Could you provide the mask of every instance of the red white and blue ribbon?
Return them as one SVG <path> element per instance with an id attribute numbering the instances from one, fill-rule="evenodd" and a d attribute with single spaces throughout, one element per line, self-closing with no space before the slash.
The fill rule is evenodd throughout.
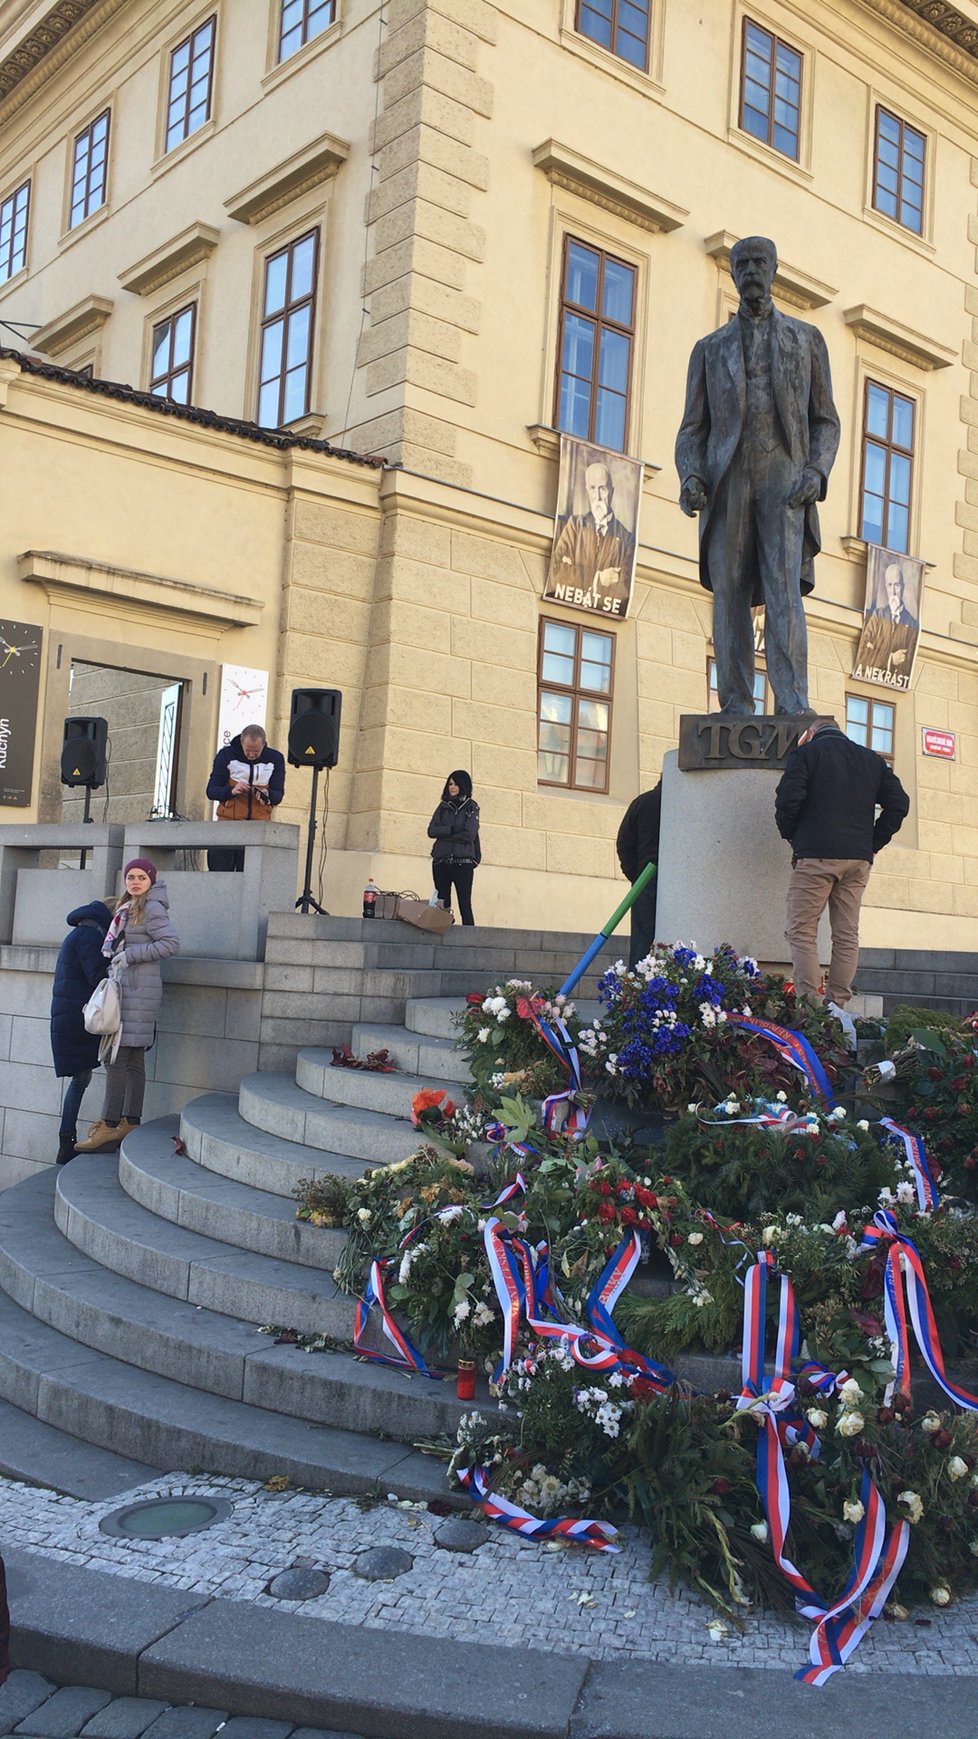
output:
<path id="1" fill-rule="evenodd" d="M 887 1400 L 894 1391 L 910 1393 L 910 1355 L 908 1317 L 921 1353 L 933 1377 L 954 1403 L 967 1411 L 978 1411 L 978 1398 L 953 1381 L 947 1374 L 920 1254 L 911 1238 L 900 1232 L 895 1217 L 882 1209 L 864 1229 L 861 1249 L 884 1249 L 884 1308 L 886 1331 L 893 1350 L 894 1376 L 887 1390 Z"/>
<path id="2" fill-rule="evenodd" d="M 706 1128 L 722 1128 L 729 1125 L 744 1125 L 772 1129 L 784 1134 L 816 1136 L 821 1132 L 818 1118 L 812 1113 L 797 1113 L 788 1106 L 760 1100 L 755 1100 L 760 1109 L 750 1114 L 707 1117 L 697 1110 L 697 1120 Z M 723 1112 L 723 1103 L 713 1107 L 715 1113 Z"/>
<path id="3" fill-rule="evenodd" d="M 541 1115 L 544 1127 L 551 1133 L 557 1126 L 560 1107 L 566 1107 L 561 1132 L 571 1138 L 578 1138 L 586 1132 L 590 1112 L 576 1100 L 582 1089 L 581 1067 L 576 1045 L 565 1023 L 559 1017 L 549 1020 L 541 1014 L 542 999 L 530 996 L 527 1000 L 527 1017 L 547 1047 L 565 1070 L 568 1076 L 568 1087 L 561 1092 L 550 1095 L 543 1102 Z"/>
<path id="4" fill-rule="evenodd" d="M 801 1033 L 770 1022 L 736 1013 L 728 1013 L 728 1024 L 753 1033 L 768 1040 L 783 1059 L 802 1073 L 816 1096 L 826 1104 L 833 1098 L 831 1083 L 821 1062 L 810 1043 Z"/>
<path id="5" fill-rule="evenodd" d="M 617 1529 L 610 1523 L 579 1518 L 537 1518 L 515 1503 L 490 1489 L 488 1467 L 477 1465 L 469 1469 L 457 1469 L 456 1476 L 472 1499 L 487 1517 L 514 1532 L 531 1539 L 556 1538 L 590 1546 L 603 1551 L 619 1552 L 620 1548 L 613 1543 L 617 1536 Z"/>
<path id="6" fill-rule="evenodd" d="M 391 1260 L 374 1258 L 371 1262 L 368 1279 L 362 1298 L 357 1299 L 354 1329 L 354 1347 L 361 1357 L 396 1368 L 414 1371 L 433 1380 L 443 1380 L 443 1374 L 429 1367 L 420 1352 L 397 1324 L 386 1302 L 384 1293 L 383 1272 Z M 363 1347 L 362 1340 L 372 1307 L 375 1303 L 379 1309 L 383 1332 L 395 1349 L 395 1357 Z"/>
<path id="7" fill-rule="evenodd" d="M 737 1408 L 750 1410 L 759 1423 L 756 1478 L 776 1564 L 795 1591 L 796 1609 L 815 1624 L 810 1647 L 810 1665 L 795 1676 L 819 1685 L 846 1663 L 892 1586 L 906 1550 L 905 1523 L 898 1524 L 887 1541 L 885 1509 L 877 1488 L 864 1469 L 862 1481 L 863 1516 L 854 1535 L 852 1566 L 844 1590 L 836 1602 L 829 1602 L 817 1591 L 787 1555 L 786 1541 L 790 1524 L 790 1493 L 783 1447 L 808 1439 L 813 1455 L 818 1453 L 817 1439 L 811 1443 L 810 1428 L 796 1407 L 792 1370 L 798 1343 L 798 1320 L 790 1277 L 780 1273 L 777 1343 L 773 1376 L 767 1376 L 765 1351 L 768 1280 L 776 1274 L 774 1252 L 762 1251 L 746 1277 L 742 1350 L 742 1391 Z"/>
<path id="8" fill-rule="evenodd" d="M 933 1211 L 939 1204 L 939 1192 L 932 1176 L 922 1138 L 887 1117 L 882 1117 L 879 1125 L 889 1133 L 890 1137 L 903 1147 L 907 1161 L 913 1173 L 920 1211 Z"/>
<path id="9" fill-rule="evenodd" d="M 521 1319 L 536 1339 L 564 1342 L 571 1357 L 581 1368 L 593 1372 L 625 1371 L 642 1375 L 663 1392 L 675 1381 L 671 1372 L 647 1356 L 627 1347 L 614 1324 L 612 1313 L 641 1256 L 641 1239 L 634 1228 L 614 1251 L 590 1291 L 586 1306 L 586 1325 L 561 1320 L 550 1288 L 546 1245 L 532 1251 L 526 1242 L 513 1235 L 496 1216 L 489 1218 L 484 1229 L 486 1254 L 503 1318 L 503 1350 L 493 1375 L 497 1383 L 512 1363 Z"/>

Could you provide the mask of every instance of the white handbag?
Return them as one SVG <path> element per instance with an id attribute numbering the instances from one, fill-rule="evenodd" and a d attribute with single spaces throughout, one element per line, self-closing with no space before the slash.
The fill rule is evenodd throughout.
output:
<path id="1" fill-rule="evenodd" d="M 120 1030 L 122 1022 L 121 996 L 117 979 L 110 974 L 98 983 L 81 1011 L 86 1032 L 97 1035 L 113 1034 Z"/>

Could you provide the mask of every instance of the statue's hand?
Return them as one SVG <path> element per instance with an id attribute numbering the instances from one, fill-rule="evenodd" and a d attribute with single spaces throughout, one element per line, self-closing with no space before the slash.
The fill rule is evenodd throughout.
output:
<path id="1" fill-rule="evenodd" d="M 679 500 L 679 504 L 684 514 L 693 517 L 708 505 L 708 496 L 706 488 L 700 478 L 694 476 L 688 479 L 682 486 Z"/>
<path id="2" fill-rule="evenodd" d="M 793 508 L 807 505 L 816 502 L 820 496 L 822 484 L 822 480 L 818 472 L 806 466 L 798 483 L 788 499 L 788 506 Z"/>

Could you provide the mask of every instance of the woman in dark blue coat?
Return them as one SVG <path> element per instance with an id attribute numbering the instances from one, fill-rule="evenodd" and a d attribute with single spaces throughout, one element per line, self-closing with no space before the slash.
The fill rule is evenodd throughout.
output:
<path id="1" fill-rule="evenodd" d="M 85 1031 L 82 1011 L 97 983 L 107 974 L 108 962 L 100 951 L 113 913 L 103 901 L 94 901 L 69 913 L 66 920 L 72 931 L 62 943 L 55 966 L 51 1014 L 51 1040 L 56 1076 L 71 1078 L 63 1102 L 57 1163 L 62 1164 L 74 1156 L 77 1133 L 77 1119 L 83 1097 L 98 1061 L 100 1038 Z"/>

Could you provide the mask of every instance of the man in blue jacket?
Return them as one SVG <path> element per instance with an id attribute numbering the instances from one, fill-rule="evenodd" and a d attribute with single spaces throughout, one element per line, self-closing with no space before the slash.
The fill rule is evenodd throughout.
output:
<path id="1" fill-rule="evenodd" d="M 822 996 L 816 940 L 819 918 L 828 905 L 832 941 L 831 956 L 824 997 L 833 1012 L 843 1011 L 852 994 L 852 984 L 858 961 L 858 927 L 861 902 L 875 855 L 898 830 L 909 810 L 909 799 L 898 778 L 879 754 L 849 740 L 832 717 L 820 717 L 805 731 L 790 754 L 775 795 L 775 820 L 779 831 L 792 845 L 792 869 L 788 892 L 785 934 L 791 949 L 795 991 L 818 999 Z"/>
<path id="2" fill-rule="evenodd" d="M 247 726 L 216 755 L 206 789 L 206 797 L 219 805 L 218 814 L 220 819 L 269 820 L 273 808 L 282 802 L 285 785 L 285 761 L 281 752 L 269 747 L 263 726 L 254 724 Z M 216 847 L 207 851 L 208 869 L 212 871 L 244 871 L 244 848 Z"/>
<path id="3" fill-rule="evenodd" d="M 63 1099 L 57 1164 L 64 1164 L 75 1155 L 78 1112 L 98 1061 L 100 1038 L 85 1031 L 82 1010 L 96 986 L 106 974 L 109 965 L 101 950 L 112 915 L 108 906 L 98 899 L 67 914 L 70 933 L 61 944 L 54 971 L 50 1025 L 52 1051 L 57 1077 L 71 1077 Z"/>

